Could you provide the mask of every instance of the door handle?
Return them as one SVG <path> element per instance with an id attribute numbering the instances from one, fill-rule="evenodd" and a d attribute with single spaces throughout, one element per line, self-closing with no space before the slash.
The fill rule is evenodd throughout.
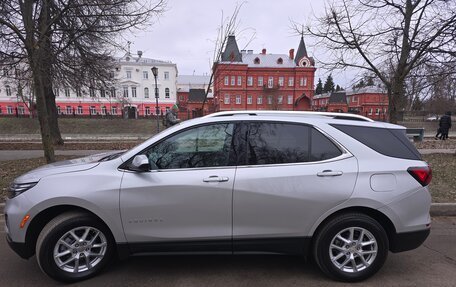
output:
<path id="1" fill-rule="evenodd" d="M 329 177 L 340 176 L 344 173 L 341 171 L 335 171 L 329 170 L 325 170 L 316 174 L 318 175 L 316 176 L 323 177 Z"/>
<path id="2" fill-rule="evenodd" d="M 204 177 L 203 182 L 225 182 L 229 180 L 229 178 L 227 177 L 211 176 L 207 178 L 205 178 Z"/>

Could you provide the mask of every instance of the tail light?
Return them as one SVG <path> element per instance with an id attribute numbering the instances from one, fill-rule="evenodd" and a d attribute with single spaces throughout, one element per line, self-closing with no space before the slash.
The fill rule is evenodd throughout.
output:
<path id="1" fill-rule="evenodd" d="M 413 177 L 423 186 L 427 186 L 430 182 L 432 178 L 432 171 L 430 167 L 428 166 L 425 166 L 421 167 L 411 167 L 407 169 L 408 173 Z"/>

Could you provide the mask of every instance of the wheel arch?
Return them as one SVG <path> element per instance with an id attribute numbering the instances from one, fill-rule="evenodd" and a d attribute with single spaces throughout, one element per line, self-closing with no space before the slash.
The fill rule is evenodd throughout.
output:
<path id="1" fill-rule="evenodd" d="M 40 233 L 46 224 L 50 222 L 54 218 L 66 212 L 73 211 L 79 211 L 88 214 L 104 225 L 110 233 L 109 235 L 115 243 L 115 238 L 113 233 L 111 229 L 101 217 L 87 209 L 74 205 L 56 205 L 43 210 L 33 217 L 27 229 L 25 236 L 25 242 L 27 259 L 35 254 L 35 249 L 37 240 Z"/>
<path id="2" fill-rule="evenodd" d="M 389 217 L 383 213 L 375 209 L 369 207 L 357 206 L 350 206 L 352 207 L 347 207 L 336 211 L 327 216 L 324 220 L 321 221 L 315 229 L 312 236 L 312 247 L 314 244 L 313 240 L 321 229 L 332 219 L 342 214 L 353 212 L 360 213 L 364 214 L 372 218 L 378 222 L 384 229 L 390 242 L 392 241 L 396 233 L 396 229 L 393 223 Z"/>

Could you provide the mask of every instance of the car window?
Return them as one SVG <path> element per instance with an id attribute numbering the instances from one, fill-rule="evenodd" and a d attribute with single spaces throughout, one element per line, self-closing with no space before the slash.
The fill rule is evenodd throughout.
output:
<path id="1" fill-rule="evenodd" d="M 179 133 L 168 138 L 151 147 L 145 154 L 148 156 L 151 167 L 157 167 L 161 169 L 194 168 L 199 167 L 210 167 L 234 165 L 230 163 L 230 152 L 232 144 L 234 127 L 234 123 L 220 123 L 216 124 L 208 125 L 198 127 Z"/>
<path id="2" fill-rule="evenodd" d="M 249 127 L 247 149 L 249 165 L 275 164 L 288 163 L 305 162 L 309 161 L 309 136 L 310 128 L 304 125 L 300 125 L 283 123 L 250 123 Z"/>
<path id="3" fill-rule="evenodd" d="M 392 157 L 406 159 L 421 160 L 421 157 L 419 153 L 413 145 L 407 138 L 405 133 L 405 129 L 390 129 L 373 127 L 355 126 L 348 125 L 332 124 L 332 126 L 348 135 L 381 154 Z"/>
<path id="4" fill-rule="evenodd" d="M 333 158 L 341 155 L 342 151 L 331 141 L 324 135 L 314 128 L 312 128 L 311 137 L 311 146 L 310 161 L 321 161 Z"/>

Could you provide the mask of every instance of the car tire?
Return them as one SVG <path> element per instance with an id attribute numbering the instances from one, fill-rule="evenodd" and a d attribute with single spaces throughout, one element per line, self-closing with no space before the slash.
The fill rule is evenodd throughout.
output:
<path id="1" fill-rule="evenodd" d="M 101 222 L 89 214 L 78 211 L 72 211 L 60 215 L 51 220 L 42 230 L 37 240 L 36 247 L 36 254 L 38 263 L 42 271 L 51 277 L 59 281 L 68 282 L 74 282 L 87 279 L 97 274 L 110 262 L 114 252 L 114 240 L 108 228 Z"/>
<path id="2" fill-rule="evenodd" d="M 313 246 L 314 259 L 323 273 L 332 278 L 340 281 L 349 282 L 354 282 L 361 281 L 375 274 L 383 265 L 387 258 L 389 247 L 388 237 L 383 227 L 374 219 L 362 213 L 346 213 L 332 218 L 317 232 Z"/>

